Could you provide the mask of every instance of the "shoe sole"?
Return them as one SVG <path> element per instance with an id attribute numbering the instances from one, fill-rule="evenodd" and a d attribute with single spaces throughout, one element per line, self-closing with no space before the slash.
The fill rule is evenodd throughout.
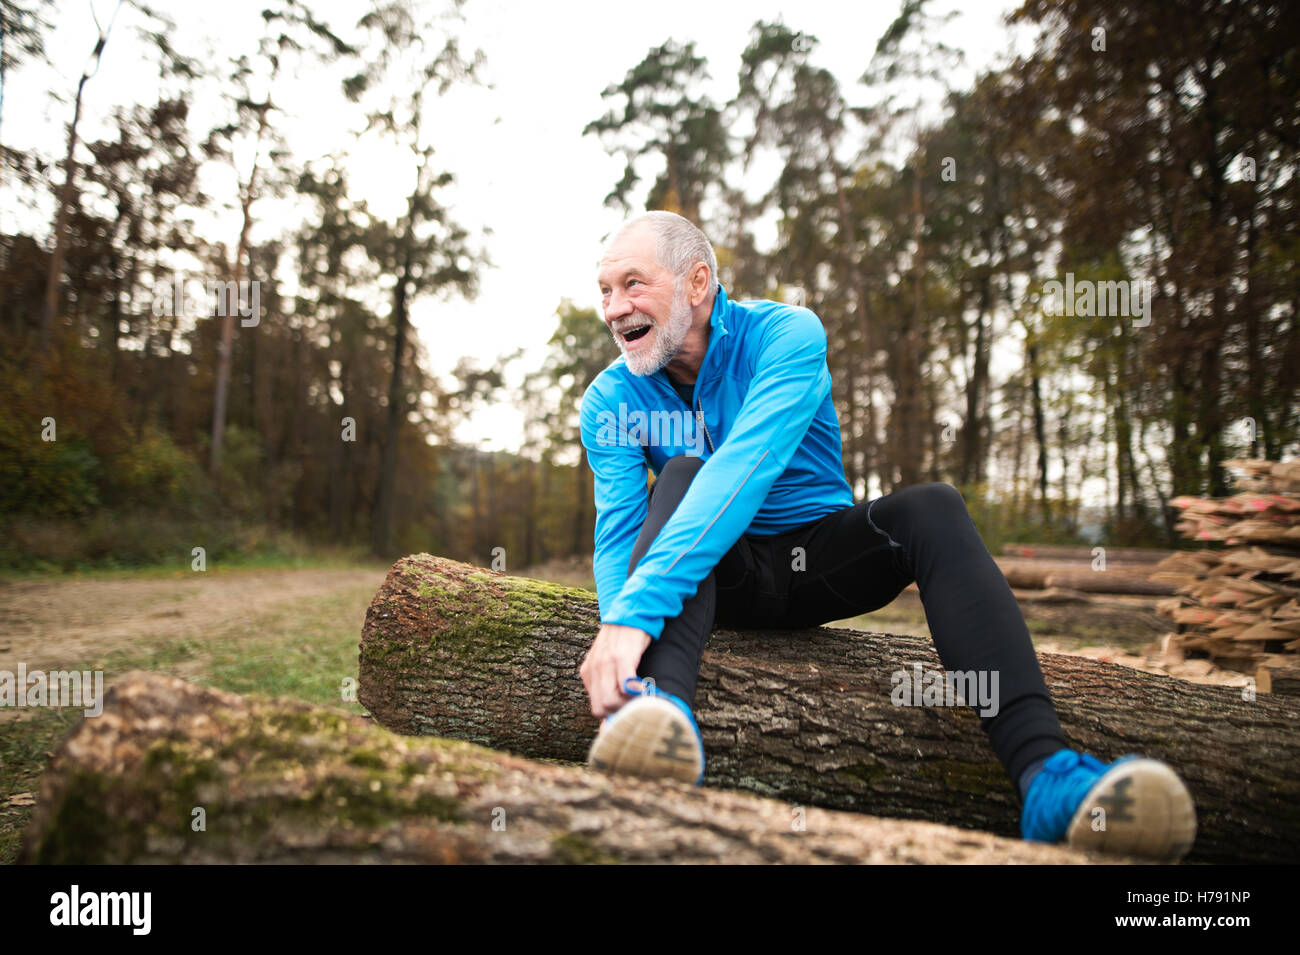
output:
<path id="1" fill-rule="evenodd" d="M 639 697 L 626 704 L 603 726 L 591 745 L 588 756 L 588 766 L 597 770 L 650 778 L 671 778 L 693 784 L 697 784 L 703 769 L 703 757 L 698 745 L 694 729 L 683 712 L 669 701 L 651 697 Z"/>
<path id="2" fill-rule="evenodd" d="M 1125 762 L 1107 771 L 1098 781 L 1077 810 L 1067 830 L 1067 842 L 1073 848 L 1115 854 L 1122 854 L 1169 862 L 1177 862 L 1191 849 L 1196 833 L 1196 816 L 1192 798 L 1184 783 L 1170 767 L 1157 760 L 1139 759 Z"/>

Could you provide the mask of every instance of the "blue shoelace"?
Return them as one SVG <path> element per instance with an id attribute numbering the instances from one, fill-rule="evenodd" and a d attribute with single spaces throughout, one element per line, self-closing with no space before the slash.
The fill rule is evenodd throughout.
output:
<path id="1" fill-rule="evenodd" d="M 1031 841 L 1058 842 L 1063 838 L 1073 816 L 1087 795 L 1110 766 L 1087 753 L 1079 753 L 1069 748 L 1059 750 L 1046 760 L 1041 770 L 1030 785 L 1022 812 L 1021 829 L 1024 838 Z"/>
<path id="2" fill-rule="evenodd" d="M 638 677 L 629 677 L 624 680 L 623 687 L 624 691 L 632 696 L 643 696 L 664 698 L 669 701 L 685 714 L 695 734 L 700 751 L 703 765 L 704 749 L 701 733 L 690 706 L 677 696 L 660 689 L 652 682 L 647 682 Z M 699 776 L 696 781 L 696 785 L 701 785 L 704 773 L 702 768 Z M 608 720 L 619 714 L 617 712 L 606 718 Z M 633 686 L 634 683 L 640 683 L 640 689 Z"/>

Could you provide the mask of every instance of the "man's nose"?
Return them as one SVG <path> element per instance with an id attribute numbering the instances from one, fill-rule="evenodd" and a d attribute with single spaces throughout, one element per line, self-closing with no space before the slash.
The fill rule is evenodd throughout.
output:
<path id="1" fill-rule="evenodd" d="M 604 317 L 607 322 L 612 322 L 633 312 L 630 299 L 618 288 L 612 290 L 604 305 Z"/>

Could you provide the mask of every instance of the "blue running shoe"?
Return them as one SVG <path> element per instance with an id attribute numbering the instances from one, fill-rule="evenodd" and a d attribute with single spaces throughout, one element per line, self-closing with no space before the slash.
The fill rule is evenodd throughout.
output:
<path id="1" fill-rule="evenodd" d="M 624 680 L 624 691 L 635 697 L 604 720 L 588 754 L 588 766 L 594 769 L 651 778 L 669 777 L 697 785 L 702 783 L 705 762 L 702 737 L 690 707 L 682 699 L 636 677 Z"/>
<path id="2" fill-rule="evenodd" d="M 1185 784 L 1169 766 L 1160 761 L 1129 754 L 1108 765 L 1090 755 L 1063 748 L 1049 757 L 1029 787 L 1022 813 L 1021 828 L 1025 840 L 1048 842 L 1066 841 L 1072 848 L 1142 857 L 1170 862 L 1178 861 L 1191 849 L 1197 831 L 1194 804 Z"/>

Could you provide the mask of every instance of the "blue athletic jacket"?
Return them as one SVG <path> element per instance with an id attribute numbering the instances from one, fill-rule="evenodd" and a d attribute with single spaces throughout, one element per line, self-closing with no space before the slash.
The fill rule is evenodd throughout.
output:
<path id="1" fill-rule="evenodd" d="M 603 370 L 586 389 L 581 404 L 581 436 L 593 474 L 596 509 L 594 571 L 602 622 L 638 627 L 658 639 L 665 620 L 675 618 L 706 576 L 742 534 L 772 535 L 812 521 L 854 503 L 843 469 L 840 430 L 832 399 L 825 330 L 816 314 L 806 308 L 770 301 L 731 302 L 719 282 L 711 316 L 709 341 L 695 387 L 694 407 L 689 409 L 662 370 L 648 377 L 631 374 L 622 355 Z M 632 550 L 647 513 L 647 466 L 657 474 L 669 458 L 685 453 L 706 459 L 686 494 L 630 577 L 626 574 Z"/>

